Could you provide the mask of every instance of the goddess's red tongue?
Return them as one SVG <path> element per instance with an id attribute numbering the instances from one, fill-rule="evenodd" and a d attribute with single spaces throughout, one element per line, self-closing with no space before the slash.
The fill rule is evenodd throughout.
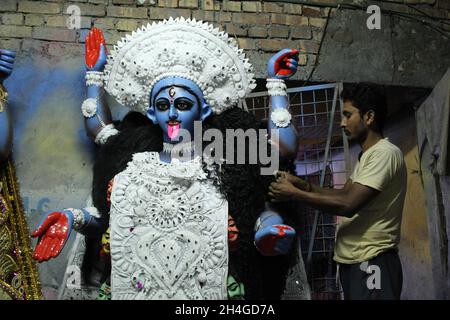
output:
<path id="1" fill-rule="evenodd" d="M 180 125 L 181 124 L 178 123 L 174 124 L 169 124 L 168 127 L 168 137 L 173 140 L 173 139 L 177 137 L 179 133 Z"/>

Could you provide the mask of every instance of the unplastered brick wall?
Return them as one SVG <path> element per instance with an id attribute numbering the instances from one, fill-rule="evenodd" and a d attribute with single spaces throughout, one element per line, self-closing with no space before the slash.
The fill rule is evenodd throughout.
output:
<path id="1" fill-rule="evenodd" d="M 362 1 L 356 0 L 263 1 L 173 0 L 74 0 L 70 1 L 58 0 L 36 1 L 8 0 L 0 0 L 1 23 L 0 28 L 0 47 L 7 48 L 18 51 L 25 50 L 31 46 L 49 46 L 51 50 L 40 50 L 56 54 L 63 54 L 65 50 L 82 52 L 81 48 L 87 33 L 92 26 L 102 29 L 109 48 L 127 33 L 148 22 L 157 21 L 171 17 L 188 17 L 213 23 L 237 39 L 240 46 L 246 50 L 251 57 L 265 60 L 274 52 L 286 47 L 300 49 L 299 65 L 311 67 L 316 61 L 324 29 L 331 10 L 337 10 L 336 5 L 352 4 L 362 6 Z M 430 16 L 446 19 L 450 17 L 450 0 L 384 0 L 386 1 L 371 1 L 389 10 L 420 15 L 418 10 Z M 78 6 L 81 14 L 80 29 L 68 29 L 67 24 L 68 15 L 67 8 L 74 5 Z M 262 76 L 265 71 L 263 63 L 256 65 L 256 74 Z"/>

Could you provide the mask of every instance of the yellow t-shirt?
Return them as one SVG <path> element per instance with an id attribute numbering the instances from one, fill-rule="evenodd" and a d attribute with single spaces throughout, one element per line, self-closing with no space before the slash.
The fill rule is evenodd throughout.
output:
<path id="1" fill-rule="evenodd" d="M 400 149 L 385 138 L 379 141 L 363 153 L 350 178 L 354 183 L 358 183 L 380 191 L 377 196 L 364 206 L 360 211 L 350 218 L 343 217 L 339 225 L 334 253 L 334 260 L 340 263 L 351 264 L 366 261 L 391 248 L 396 248 L 400 239 L 401 220 L 405 194 L 407 174 L 403 155 Z"/>

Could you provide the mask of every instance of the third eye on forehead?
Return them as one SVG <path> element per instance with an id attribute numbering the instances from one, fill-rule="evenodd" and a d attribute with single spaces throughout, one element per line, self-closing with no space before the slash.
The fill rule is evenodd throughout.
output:
<path id="1" fill-rule="evenodd" d="M 176 108 L 181 111 L 183 111 L 191 109 L 194 103 L 193 101 L 188 98 L 184 97 L 180 97 L 180 98 L 175 99 L 174 104 L 175 108 Z M 157 109 L 161 111 L 165 111 L 169 109 L 170 107 L 170 101 L 166 98 L 161 98 L 157 99 L 156 104 Z"/>

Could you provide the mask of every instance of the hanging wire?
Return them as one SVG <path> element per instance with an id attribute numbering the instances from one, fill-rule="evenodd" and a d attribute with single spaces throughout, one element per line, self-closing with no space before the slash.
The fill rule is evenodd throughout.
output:
<path id="1" fill-rule="evenodd" d="M 303 83 L 302 86 L 305 86 L 310 80 L 312 76 L 316 69 L 318 62 L 320 54 L 325 37 L 327 30 L 328 24 L 329 22 L 332 9 L 331 8 L 327 8 L 329 9 L 328 12 L 324 28 L 320 43 L 319 42 L 319 46 L 316 58 L 313 66 L 307 78 Z"/>

